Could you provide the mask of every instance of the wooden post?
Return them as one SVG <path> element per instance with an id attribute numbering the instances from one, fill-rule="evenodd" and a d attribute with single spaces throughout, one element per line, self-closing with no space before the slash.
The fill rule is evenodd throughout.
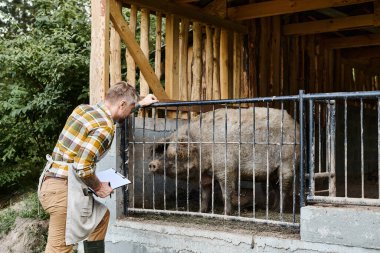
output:
<path id="1" fill-rule="evenodd" d="M 166 42 L 165 53 L 165 90 L 168 95 L 171 99 L 178 100 L 179 98 L 179 64 L 179 18 L 169 13 L 166 17 L 166 34 L 165 38 Z"/>
<path id="2" fill-rule="evenodd" d="M 241 58 L 242 39 L 240 34 L 236 33 L 234 33 L 233 42 L 233 98 L 240 98 L 241 92 L 240 94 L 241 88 L 241 71 L 242 69 Z"/>
<path id="3" fill-rule="evenodd" d="M 161 76 L 161 51 L 162 33 L 162 14 L 158 12 L 156 14 L 156 35 L 155 54 L 155 72 L 158 79 L 160 80 Z"/>
<path id="4" fill-rule="evenodd" d="M 257 24 L 258 20 L 252 20 L 249 25 L 248 42 L 248 54 L 249 68 L 248 66 L 249 72 L 248 82 L 250 85 L 249 97 L 257 97 L 258 95 L 259 74 L 258 67 L 258 56 L 259 46 L 257 32 Z"/>
<path id="5" fill-rule="evenodd" d="M 200 100 L 201 98 L 201 90 L 202 62 L 202 31 L 201 24 L 197 22 L 193 22 L 193 52 L 194 56 L 193 73 L 193 82 L 191 96 L 191 100 Z"/>
<path id="6" fill-rule="evenodd" d="M 212 43 L 213 37 L 213 31 L 211 27 L 210 26 L 206 26 L 206 44 L 205 48 L 206 52 L 206 99 L 210 100 L 212 99 L 213 87 L 213 47 Z"/>
<path id="7" fill-rule="evenodd" d="M 103 100 L 107 91 L 109 87 L 109 40 L 109 1 L 107 0 L 95 1 L 97 0 L 91 0 L 91 47 L 90 70 L 90 103 L 93 104 L 97 103 Z"/>
<path id="8" fill-rule="evenodd" d="M 268 75 L 270 70 L 270 56 L 272 52 L 271 51 L 269 45 L 269 33 L 271 29 L 270 28 L 270 18 L 262 18 L 260 24 L 261 24 L 260 45 L 260 50 L 259 57 L 260 61 L 259 68 L 259 88 L 258 86 L 259 92 L 258 96 L 268 96 L 270 95 L 270 91 Z"/>
<path id="9" fill-rule="evenodd" d="M 134 87 L 136 86 L 136 67 L 135 62 L 132 57 L 127 48 L 126 50 L 126 54 L 127 70 L 127 74 L 126 79 L 128 83 Z M 131 5 L 129 27 L 132 33 L 133 37 L 135 37 L 136 28 L 137 20 L 137 8 L 135 5 Z"/>
<path id="10" fill-rule="evenodd" d="M 272 78 L 271 76 L 272 82 L 273 91 L 272 95 L 277 96 L 282 95 L 280 94 L 281 86 L 280 81 L 281 75 L 280 71 L 281 49 L 281 20 L 280 16 L 274 16 L 273 18 L 272 16 L 273 23 L 272 44 L 272 63 L 273 67 L 272 72 Z"/>
<path id="11" fill-rule="evenodd" d="M 188 38 L 189 26 L 189 22 L 187 19 L 183 18 L 182 20 L 181 18 L 180 35 L 180 40 L 179 69 L 179 86 L 180 100 L 187 101 L 188 99 L 188 74 L 187 70 L 188 58 Z"/>
<path id="12" fill-rule="evenodd" d="M 188 54 L 187 71 L 187 100 L 191 99 L 191 95 L 193 79 L 192 69 L 193 61 L 193 48 L 194 47 L 190 46 L 188 48 Z"/>
<path id="13" fill-rule="evenodd" d="M 220 45 L 220 32 L 221 32 L 219 28 L 215 28 L 214 30 L 213 41 L 214 48 L 213 53 L 213 86 L 212 84 L 213 90 L 213 95 L 212 99 L 220 99 L 220 68 L 219 61 L 220 49 L 219 51 Z"/>
<path id="14" fill-rule="evenodd" d="M 150 23 L 149 15 L 150 13 L 148 9 L 143 8 L 141 11 L 141 25 L 140 42 L 140 46 L 144 54 L 148 61 L 149 61 L 149 21 Z M 146 80 L 145 79 L 140 70 L 140 96 L 144 97 L 149 94 L 149 87 Z"/>
<path id="15" fill-rule="evenodd" d="M 121 42 L 119 34 L 117 32 L 113 26 L 111 26 L 110 45 L 110 82 L 111 86 L 120 81 L 121 81 Z M 121 13 L 122 7 L 120 1 L 116 2 L 119 7 Z"/>
<path id="16" fill-rule="evenodd" d="M 228 71 L 229 73 L 228 64 L 228 31 L 224 29 L 221 29 L 220 42 L 220 81 L 221 95 L 221 99 L 228 99 Z"/>

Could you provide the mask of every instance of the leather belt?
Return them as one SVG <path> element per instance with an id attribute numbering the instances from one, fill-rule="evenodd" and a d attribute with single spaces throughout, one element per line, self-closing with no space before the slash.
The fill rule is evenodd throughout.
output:
<path id="1" fill-rule="evenodd" d="M 50 176 L 46 176 L 45 179 L 45 181 L 49 179 L 53 179 L 67 181 L 67 178 L 57 177 Z"/>

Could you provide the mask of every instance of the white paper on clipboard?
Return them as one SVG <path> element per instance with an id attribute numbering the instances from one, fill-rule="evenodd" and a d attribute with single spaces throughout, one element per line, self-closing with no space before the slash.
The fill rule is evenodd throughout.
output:
<path id="1" fill-rule="evenodd" d="M 115 189 L 128 184 L 132 182 L 126 178 L 121 174 L 114 170 L 115 169 L 109 168 L 111 169 L 103 170 L 105 171 L 96 172 L 96 175 L 101 182 L 110 182 L 110 185 L 112 189 Z"/>

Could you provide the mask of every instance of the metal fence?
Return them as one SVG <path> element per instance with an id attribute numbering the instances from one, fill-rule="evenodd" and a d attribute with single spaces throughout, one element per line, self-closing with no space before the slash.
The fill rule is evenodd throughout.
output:
<path id="1" fill-rule="evenodd" d="M 358 205 L 380 206 L 380 189 L 379 185 L 380 165 L 379 155 L 380 149 L 380 103 L 379 96 L 380 92 L 335 93 L 327 94 L 305 94 L 302 98 L 308 102 L 308 162 L 309 172 L 307 176 L 309 189 L 307 199 L 309 203 L 353 204 Z"/>
<path id="2" fill-rule="evenodd" d="M 299 215 L 300 207 L 305 205 L 306 197 L 309 204 L 314 202 L 379 205 L 379 194 L 365 195 L 366 176 L 373 170 L 373 164 L 365 161 L 366 155 L 365 142 L 373 137 L 364 131 L 364 125 L 371 124 L 371 113 L 376 112 L 376 124 L 374 136 L 378 140 L 380 131 L 379 92 L 312 94 L 304 94 L 301 90 L 299 95 L 292 96 L 206 101 L 159 103 L 145 109 L 143 114 L 138 117 L 131 117 L 127 122 L 123 138 L 124 173 L 133 181 L 124 197 L 125 212 L 175 214 L 267 223 L 290 226 L 299 226 Z M 349 180 L 350 175 L 361 175 L 362 194 L 356 198 L 349 191 L 354 184 Z M 348 150 L 355 154 L 359 151 L 360 173 L 350 166 Z M 380 164 L 376 156 L 376 174 L 370 185 L 380 192 L 378 175 Z M 355 128 L 346 126 L 359 124 L 360 138 L 349 139 L 350 134 L 355 135 Z M 349 123 L 348 114 L 353 119 L 358 111 L 360 120 Z M 349 149 L 349 142 L 354 146 L 359 141 L 361 149 Z M 378 157 L 380 148 L 377 140 L 375 149 Z M 335 152 L 343 146 L 344 152 Z M 344 180 L 340 179 L 342 173 Z"/>

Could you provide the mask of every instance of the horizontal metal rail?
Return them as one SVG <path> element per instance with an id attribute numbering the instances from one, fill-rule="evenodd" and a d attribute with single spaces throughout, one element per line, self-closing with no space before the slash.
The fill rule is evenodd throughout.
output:
<path id="1" fill-rule="evenodd" d="M 253 218 L 237 216 L 232 216 L 219 214 L 205 213 L 186 211 L 181 211 L 159 210 L 150 209 L 132 208 L 128 208 L 129 213 L 130 212 L 140 213 L 153 214 L 162 214 L 177 215 L 194 216 L 210 218 L 215 218 L 227 220 L 242 221 L 248 222 L 252 222 L 264 224 L 270 224 L 282 226 L 287 227 L 291 227 L 298 228 L 300 227 L 299 223 L 295 223 L 282 221 Z"/>

